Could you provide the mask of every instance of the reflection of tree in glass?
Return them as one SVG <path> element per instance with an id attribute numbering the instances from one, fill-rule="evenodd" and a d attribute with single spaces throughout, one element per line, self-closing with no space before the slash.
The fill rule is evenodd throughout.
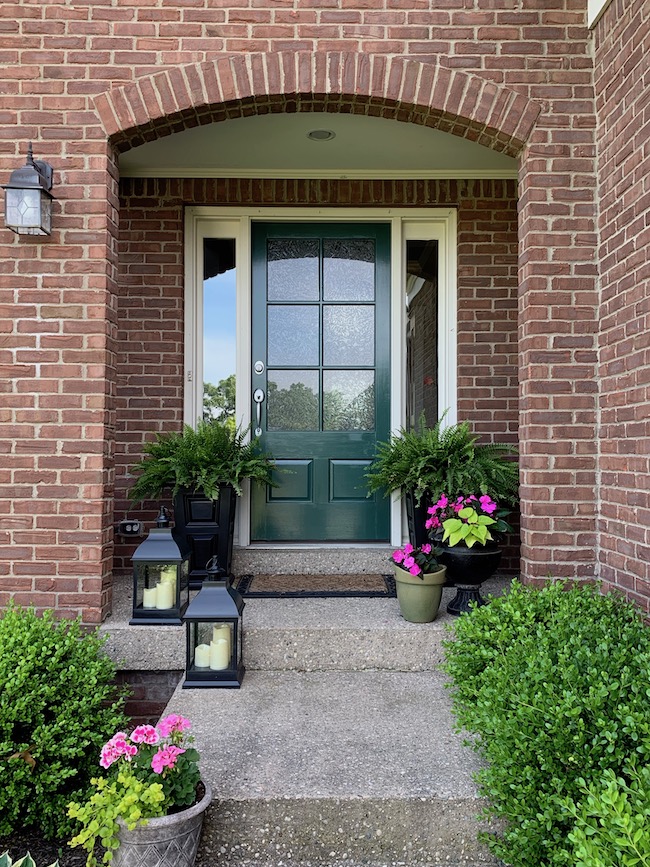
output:
<path id="1" fill-rule="evenodd" d="M 324 429 L 329 430 L 347 431 L 358 430 L 373 430 L 375 426 L 374 419 L 375 392 L 374 384 L 370 384 L 368 387 L 351 399 L 341 391 L 334 389 L 325 393 L 324 398 Z"/>
<path id="2" fill-rule="evenodd" d="M 235 426 L 235 406 L 236 384 L 235 374 L 232 374 L 215 385 L 209 382 L 204 382 L 203 403 L 203 419 L 208 420 L 218 418 Z"/>
<path id="3" fill-rule="evenodd" d="M 288 389 L 279 389 L 276 382 L 268 381 L 268 430 L 294 430 L 299 431 L 318 430 L 319 404 L 317 395 L 307 386 L 301 382 L 293 382 Z"/>

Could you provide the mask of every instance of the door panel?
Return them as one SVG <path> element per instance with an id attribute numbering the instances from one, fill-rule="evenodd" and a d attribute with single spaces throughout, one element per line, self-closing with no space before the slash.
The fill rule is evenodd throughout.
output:
<path id="1" fill-rule="evenodd" d="M 377 441 L 388 439 L 390 406 L 389 381 L 390 226 L 386 224 L 254 223 L 252 232 L 253 314 L 253 369 L 251 394 L 260 388 L 264 396 L 260 409 L 260 434 L 263 446 L 273 453 L 279 465 L 274 475 L 277 487 L 264 490 L 257 486 L 252 495 L 251 533 L 252 541 L 387 541 L 389 534 L 389 512 L 386 498 L 368 497 L 364 475 L 375 454 Z M 258 405 L 253 403 L 253 419 L 257 417 Z"/>

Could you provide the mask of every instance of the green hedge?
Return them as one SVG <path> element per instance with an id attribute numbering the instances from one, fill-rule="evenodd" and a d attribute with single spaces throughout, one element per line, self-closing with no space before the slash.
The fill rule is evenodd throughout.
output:
<path id="1" fill-rule="evenodd" d="M 34 612 L 11 605 L 3 614 L 0 627 L 0 837 L 34 826 L 47 838 L 68 836 L 73 826 L 67 815 L 67 804 L 71 799 L 84 800 L 88 793 L 91 776 L 98 774 L 100 746 L 125 724 L 124 695 L 114 687 L 115 667 L 102 651 L 103 641 L 95 633 L 85 634 L 78 622 L 55 622 L 49 611 L 39 618 Z"/>
<path id="2" fill-rule="evenodd" d="M 637 609 L 614 595 L 601 595 L 596 588 L 552 582 L 544 590 L 527 589 L 515 581 L 509 593 L 457 620 L 454 640 L 446 642 L 446 670 L 452 679 L 453 705 L 458 724 L 476 736 L 471 743 L 487 762 L 477 777 L 481 794 L 487 798 L 489 816 L 501 820 L 503 832 L 484 836 L 493 854 L 513 867 L 602 866 L 584 838 L 594 837 L 593 826 L 611 826 L 611 815 L 602 821 L 584 810 L 608 813 L 608 788 L 616 778 L 619 786 L 637 786 L 622 808 L 632 823 L 638 822 L 638 806 L 649 793 L 648 777 L 637 778 L 637 769 L 647 766 L 650 753 L 650 631 L 644 626 Z M 620 854 L 606 866 L 637 865 L 650 866 L 649 860 L 623 861 Z M 648 848 L 650 831 L 645 820 L 639 840 Z M 596 800 L 587 808 L 589 797 Z"/>

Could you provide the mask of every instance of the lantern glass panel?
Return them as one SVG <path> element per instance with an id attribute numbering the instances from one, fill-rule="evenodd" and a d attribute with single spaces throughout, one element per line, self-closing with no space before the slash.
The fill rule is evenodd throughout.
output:
<path id="1" fill-rule="evenodd" d="M 179 563 L 138 562 L 134 564 L 136 592 L 135 608 L 158 610 L 165 610 L 178 607 L 179 603 L 178 589 L 182 593 L 187 589 L 189 578 L 189 563 L 187 559 Z"/>
<path id="2" fill-rule="evenodd" d="M 50 234 L 51 228 L 52 198 L 38 189 L 6 188 L 5 211 L 5 222 L 7 226 L 20 234 Z"/>
<path id="3" fill-rule="evenodd" d="M 240 631 L 235 623 L 230 621 L 216 622 L 199 622 L 191 623 L 190 644 L 190 669 L 207 672 L 231 670 L 235 668 L 235 658 L 241 658 L 233 655 L 233 649 L 240 653 L 241 643 L 239 636 Z"/>

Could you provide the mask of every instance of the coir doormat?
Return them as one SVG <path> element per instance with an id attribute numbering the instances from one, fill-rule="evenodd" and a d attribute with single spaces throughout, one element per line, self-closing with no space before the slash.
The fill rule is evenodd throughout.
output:
<path id="1" fill-rule="evenodd" d="M 233 579 L 233 586 L 246 598 L 316 598 L 339 597 L 396 597 L 394 576 L 378 574 L 326 575 L 280 574 L 246 574 Z"/>

